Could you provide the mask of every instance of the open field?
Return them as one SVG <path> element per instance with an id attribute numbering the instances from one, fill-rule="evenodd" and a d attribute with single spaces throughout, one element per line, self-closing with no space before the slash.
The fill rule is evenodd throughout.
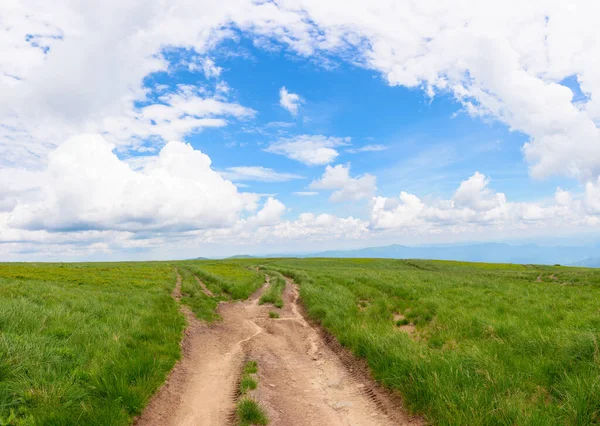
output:
<path id="1" fill-rule="evenodd" d="M 170 294 L 175 282 L 174 269 L 166 264 L 121 263 L 117 264 L 0 264 L 0 424 L 19 425 L 126 425 L 140 412 L 180 355 L 179 343 L 184 323 Z"/>
<path id="2" fill-rule="evenodd" d="M 434 424 L 584 425 L 600 423 L 600 271 L 585 269 L 431 261 L 399 261 L 364 259 L 347 260 L 321 259 L 303 260 L 281 259 L 268 262 L 268 266 L 294 278 L 300 285 L 301 297 L 311 317 L 319 322 L 357 355 L 367 360 L 376 379 L 403 395 L 409 409 L 423 413 Z"/>
<path id="3" fill-rule="evenodd" d="M 248 356 L 258 363 L 258 377 L 241 376 L 272 424 L 304 424 L 309 418 L 302 412 L 328 419 L 329 424 L 345 424 L 343 420 L 377 413 L 386 395 L 374 407 L 355 386 L 377 392 L 367 381 L 357 381 L 301 315 L 300 301 L 311 319 L 320 324 L 358 357 L 366 360 L 376 380 L 402 395 L 404 408 L 437 425 L 587 425 L 600 423 L 600 271 L 587 269 L 433 261 L 357 259 L 246 259 L 242 260 L 93 264 L 0 264 L 0 424 L 18 425 L 129 424 L 141 413 L 181 355 L 180 343 L 188 309 L 199 319 L 188 330 L 182 360 L 171 374 L 181 379 L 180 387 L 164 388 L 152 404 L 155 410 L 186 416 L 172 404 L 188 389 L 203 391 L 213 379 L 217 390 L 185 396 L 190 400 L 213 398 L 219 407 L 214 424 L 228 424 L 238 404 L 231 396 L 243 384 L 234 382 Z M 386 424 L 386 413 L 360 424 Z M 399 413 L 395 424 L 412 424 L 413 420 Z M 171 295 L 180 276 L 178 303 Z M 213 370 L 219 374 L 196 374 Z"/>

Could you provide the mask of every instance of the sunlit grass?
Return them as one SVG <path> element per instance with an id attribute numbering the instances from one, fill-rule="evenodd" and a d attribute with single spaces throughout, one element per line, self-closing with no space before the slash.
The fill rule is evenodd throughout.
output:
<path id="1" fill-rule="evenodd" d="M 269 423 L 266 415 L 263 409 L 259 406 L 257 402 L 249 398 L 243 398 L 238 405 L 237 410 L 239 421 L 240 426 L 262 425 L 266 425 Z"/>
<path id="2" fill-rule="evenodd" d="M 264 293 L 259 300 L 259 304 L 269 303 L 273 304 L 276 308 L 283 308 L 283 303 L 282 294 L 286 284 L 285 278 L 278 272 L 274 271 L 269 271 L 270 279 L 270 286 Z"/>
<path id="3" fill-rule="evenodd" d="M 173 267 L 163 263 L 124 263 L 120 264 L 0 264 L 0 424 L 21 425 L 60 425 L 75 424 L 98 425 L 126 425 L 140 412 L 156 389 L 161 385 L 180 353 L 179 343 L 185 322 L 170 294 L 176 282 Z"/>
<path id="4" fill-rule="evenodd" d="M 460 425 L 488 425 L 507 424 L 530 425 L 582 425 L 600 422 L 600 282 L 600 271 L 580 268 L 406 260 L 346 259 L 278 259 L 259 262 L 294 278 L 300 285 L 301 297 L 310 316 L 319 321 L 358 356 L 367 360 L 376 379 L 403 394 L 406 406 L 414 412 L 423 413 L 435 424 Z M 404 332 L 406 324 L 414 324 L 414 332 Z"/>

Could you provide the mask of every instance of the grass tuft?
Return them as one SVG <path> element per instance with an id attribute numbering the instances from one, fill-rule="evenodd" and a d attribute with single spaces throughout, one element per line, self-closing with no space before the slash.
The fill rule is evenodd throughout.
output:
<path id="1" fill-rule="evenodd" d="M 269 317 L 275 319 L 280 317 L 279 313 L 272 311 L 269 312 Z"/>
<path id="2" fill-rule="evenodd" d="M 256 374 L 258 370 L 258 365 L 256 361 L 249 361 L 245 363 L 244 370 L 243 369 L 244 374 Z"/>
<path id="3" fill-rule="evenodd" d="M 262 425 L 267 425 L 269 422 L 267 417 L 263 409 L 253 400 L 249 398 L 243 398 L 239 403 L 237 409 L 237 413 L 239 421 L 239 426 Z"/>
<path id="4" fill-rule="evenodd" d="M 257 382 L 251 376 L 247 375 L 243 376 L 240 382 L 240 392 L 243 396 L 248 390 L 253 390 L 257 388 Z"/>

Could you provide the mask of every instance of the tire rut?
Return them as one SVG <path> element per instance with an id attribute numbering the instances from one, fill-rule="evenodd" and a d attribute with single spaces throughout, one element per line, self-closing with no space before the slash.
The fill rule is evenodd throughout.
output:
<path id="1" fill-rule="evenodd" d="M 249 359 L 256 360 L 259 365 L 259 386 L 252 394 L 267 411 L 271 425 L 292 426 L 324 425 L 331 426 L 367 425 L 390 426 L 423 424 L 422 420 L 405 415 L 399 401 L 392 398 L 371 379 L 364 367 L 330 335 L 308 322 L 304 317 L 297 286 L 287 278 L 283 296 L 286 305 L 279 311 L 281 318 L 269 318 L 268 313 L 275 308 L 269 304 L 259 305 L 259 298 L 270 285 L 266 275 L 265 284 L 246 301 L 221 303 L 217 310 L 223 321 L 208 325 L 200 322 L 183 306 L 188 323 L 182 345 L 183 358 L 176 365 L 165 384 L 154 397 L 145 411 L 135 424 L 143 426 L 195 425 L 205 426 L 234 425 L 236 420 L 236 404 L 240 397 L 240 381 L 244 362 Z M 180 295 L 181 279 L 178 275 L 178 282 L 173 293 L 175 300 L 178 287 Z"/>

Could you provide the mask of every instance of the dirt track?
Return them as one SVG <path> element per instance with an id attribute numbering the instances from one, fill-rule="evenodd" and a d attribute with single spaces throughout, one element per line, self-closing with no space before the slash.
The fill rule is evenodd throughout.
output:
<path id="1" fill-rule="evenodd" d="M 220 304 L 218 311 L 224 321 L 209 325 L 201 323 L 183 306 L 188 322 L 183 347 L 183 358 L 175 367 L 167 382 L 156 395 L 136 424 L 141 426 L 198 425 L 214 426 L 234 424 L 237 393 L 237 382 L 244 360 L 249 358 L 259 362 L 259 388 L 253 393 L 267 412 L 271 425 L 294 426 L 307 425 L 379 425 L 383 426 L 423 424 L 417 419 L 412 419 L 404 413 L 395 398 L 391 398 L 368 378 L 363 366 L 306 322 L 298 305 L 298 292 L 293 283 L 288 280 L 284 293 L 285 306 L 280 311 L 280 319 L 272 319 L 267 316 L 272 305 L 258 305 L 258 300 L 268 283 L 247 301 Z"/>

